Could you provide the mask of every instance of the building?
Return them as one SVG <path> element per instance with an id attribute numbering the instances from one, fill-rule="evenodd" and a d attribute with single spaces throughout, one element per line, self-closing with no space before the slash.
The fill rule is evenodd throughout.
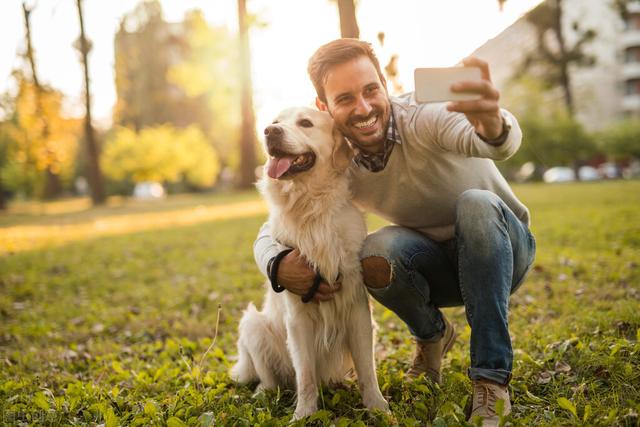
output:
<path id="1" fill-rule="evenodd" d="M 595 64 L 590 67 L 572 67 L 570 71 L 572 91 L 574 95 L 576 114 L 577 119 L 589 130 L 600 129 L 617 120 L 627 117 L 640 117 L 640 2 L 630 2 L 625 20 L 613 5 L 613 0 L 563 0 L 562 29 L 567 42 L 570 46 L 577 38 L 574 27 L 576 23 L 583 29 L 593 29 L 596 34 L 595 38 L 585 45 L 584 51 L 595 58 Z M 503 89 L 521 66 L 528 53 L 534 50 L 537 44 L 537 36 L 535 26 L 527 19 L 531 11 L 501 33 L 478 48 L 473 54 L 489 62 L 493 81 L 499 89 Z M 558 0 L 544 0 L 548 2 Z"/>

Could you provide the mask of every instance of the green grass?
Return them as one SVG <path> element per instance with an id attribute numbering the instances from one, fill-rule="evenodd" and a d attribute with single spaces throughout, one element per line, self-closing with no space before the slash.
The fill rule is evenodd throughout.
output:
<path id="1" fill-rule="evenodd" d="M 83 210 L 83 206 L 22 205 L 0 218 L 0 251 L 0 306 L 0 425 L 30 424 L 39 425 L 77 424 L 134 425 L 287 425 L 293 410 L 294 394 L 287 390 L 272 392 L 252 398 L 252 389 L 233 385 L 226 374 L 234 359 L 237 323 L 247 302 L 262 300 L 262 279 L 253 262 L 252 244 L 265 212 L 238 214 L 238 209 L 258 199 L 256 194 L 182 197 L 152 204 L 120 202 L 97 210 Z M 640 182 L 607 182 L 594 184 L 516 186 L 515 191 L 531 209 L 538 250 L 534 271 L 511 301 L 510 327 L 516 352 L 511 387 L 513 404 L 512 425 L 639 425 L 640 402 Z M 445 310 L 463 333 L 446 360 L 442 387 L 423 382 L 407 384 L 402 379 L 412 352 L 411 339 L 403 324 L 390 312 L 376 304 L 375 312 L 380 328 L 377 350 L 379 381 L 384 394 L 389 398 L 394 417 L 367 413 L 361 406 L 359 393 L 353 382 L 339 388 L 323 388 L 321 410 L 307 423 L 318 425 L 465 425 L 463 411 L 471 392 L 467 376 L 469 331 L 461 307 Z M 143 219 L 108 236 L 89 228 L 69 229 L 83 238 L 64 239 L 59 227 L 81 224 L 123 224 L 109 220 L 118 217 Z M 162 220 L 152 227 L 140 226 L 149 215 L 190 216 L 194 205 L 204 209 L 229 209 L 229 214 L 197 217 L 187 224 Z M 36 235 L 21 240 L 20 227 L 38 227 Z M 370 218 L 370 230 L 384 224 L 378 219 Z M 2 236 L 13 233 L 13 241 L 4 241 Z M 219 332 L 214 335 L 219 314 Z"/>

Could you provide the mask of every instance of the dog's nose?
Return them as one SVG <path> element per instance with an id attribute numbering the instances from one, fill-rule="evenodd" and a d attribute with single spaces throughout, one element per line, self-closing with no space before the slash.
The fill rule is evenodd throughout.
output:
<path id="1" fill-rule="evenodd" d="M 264 132 L 265 136 L 270 137 L 277 137 L 282 136 L 283 133 L 282 128 L 276 125 L 270 125 L 265 128 Z"/>

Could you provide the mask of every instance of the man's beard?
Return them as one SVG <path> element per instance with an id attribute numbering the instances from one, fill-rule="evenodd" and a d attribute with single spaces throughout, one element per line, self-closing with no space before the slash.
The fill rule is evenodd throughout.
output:
<path id="1" fill-rule="evenodd" d="M 386 138 L 389 119 L 389 115 L 385 115 L 384 111 L 376 107 L 368 116 L 355 116 L 349 119 L 347 125 L 337 125 L 338 128 L 349 141 L 358 148 L 370 152 L 378 151 L 383 149 Z M 378 128 L 375 134 L 366 136 L 364 141 L 360 140 L 357 130 L 354 129 L 355 125 L 354 124 L 358 122 L 364 122 L 376 116 L 378 121 Z M 372 136 L 375 136 L 375 140 L 371 140 Z"/>

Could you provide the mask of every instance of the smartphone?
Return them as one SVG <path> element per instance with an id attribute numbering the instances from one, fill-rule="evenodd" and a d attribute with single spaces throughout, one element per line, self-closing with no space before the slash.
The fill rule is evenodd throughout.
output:
<path id="1" fill-rule="evenodd" d="M 452 101 L 462 101 L 480 99 L 481 95 L 474 93 L 454 93 L 449 89 L 455 82 L 466 81 L 481 80 L 481 72 L 479 68 L 475 67 L 449 67 L 447 68 L 417 68 L 414 73 L 415 81 L 415 97 L 418 103 L 422 103 Z"/>

